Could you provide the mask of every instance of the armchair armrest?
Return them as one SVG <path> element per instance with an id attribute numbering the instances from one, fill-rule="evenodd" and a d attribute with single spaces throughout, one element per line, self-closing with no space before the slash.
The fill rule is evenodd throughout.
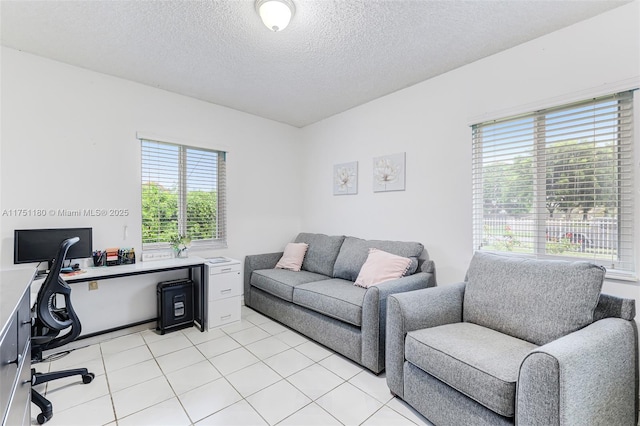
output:
<path id="1" fill-rule="evenodd" d="M 387 300 L 386 351 L 386 369 L 387 383 L 392 393 L 402 397 L 404 388 L 403 380 L 404 350 L 404 344 L 406 333 L 415 330 L 462 321 L 462 305 L 466 283 L 462 282 L 455 284 L 390 295 Z"/>
<path id="2" fill-rule="evenodd" d="M 363 335 L 362 350 L 362 363 L 369 368 L 377 372 L 382 371 L 385 367 L 384 351 L 387 308 L 387 299 L 389 295 L 404 292 L 435 286 L 435 279 L 432 273 L 419 272 L 412 275 L 389 281 L 368 288 L 364 297 L 362 313 L 362 331 Z"/>
<path id="3" fill-rule="evenodd" d="M 521 366 L 517 385 L 516 404 L 516 424 L 537 425 L 583 425 L 610 424 L 636 426 L 638 421 L 638 336 L 636 322 L 615 318 L 606 318 L 538 348 L 527 355 Z"/>
<path id="4" fill-rule="evenodd" d="M 276 265 L 283 254 L 283 252 L 275 252 L 277 253 L 272 253 L 253 255 L 248 255 L 245 257 L 244 270 L 244 300 L 246 305 L 250 307 L 251 301 L 251 296 L 250 285 L 251 275 L 254 270 L 267 269 L 273 269 Z"/>
<path id="5" fill-rule="evenodd" d="M 601 292 L 594 314 L 594 322 L 604 318 L 615 317 L 629 320 L 633 320 L 635 317 L 635 300 L 633 299 L 622 298 L 607 294 Z"/>

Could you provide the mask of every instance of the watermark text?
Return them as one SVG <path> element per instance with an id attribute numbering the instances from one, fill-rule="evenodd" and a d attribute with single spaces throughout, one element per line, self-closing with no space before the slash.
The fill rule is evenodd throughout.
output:
<path id="1" fill-rule="evenodd" d="M 14 209 L 3 209 L 1 215 L 3 217 L 87 217 L 124 217 L 129 216 L 129 209 L 121 208 L 80 208 L 76 209 L 52 208 L 18 208 Z"/>

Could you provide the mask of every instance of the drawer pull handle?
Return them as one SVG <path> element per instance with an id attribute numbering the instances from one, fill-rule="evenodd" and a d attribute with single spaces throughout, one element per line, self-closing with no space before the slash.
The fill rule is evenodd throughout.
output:
<path id="1" fill-rule="evenodd" d="M 227 315 L 225 315 L 220 317 L 221 320 L 225 320 L 231 318 L 231 314 Z"/>
<path id="2" fill-rule="evenodd" d="M 232 268 L 225 268 L 221 269 L 221 272 L 227 272 L 232 270 Z"/>
<path id="3" fill-rule="evenodd" d="M 231 292 L 232 290 L 230 287 L 229 289 L 225 289 L 220 291 L 221 294 L 225 294 Z"/>
<path id="4" fill-rule="evenodd" d="M 17 359 L 13 361 L 10 361 L 9 364 L 15 364 L 19 366 L 21 362 L 23 357 L 22 354 L 18 354 L 17 357 Z"/>

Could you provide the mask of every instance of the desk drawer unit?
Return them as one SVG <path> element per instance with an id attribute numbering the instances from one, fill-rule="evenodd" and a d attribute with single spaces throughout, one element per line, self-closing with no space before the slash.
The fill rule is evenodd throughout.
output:
<path id="1" fill-rule="evenodd" d="M 208 275 L 208 328 L 214 328 L 240 321 L 241 311 L 241 304 L 242 284 L 240 275 L 241 273 L 241 266 L 239 261 L 228 258 L 226 262 L 216 263 L 207 263 Z"/>
<path id="2" fill-rule="evenodd" d="M 9 401 L 14 390 L 14 382 L 16 378 L 18 370 L 18 353 L 17 349 L 18 345 L 18 321 L 17 316 L 13 316 L 10 321 L 5 334 L 0 340 L 0 416 L 0 420 L 4 417 Z"/>
<path id="3" fill-rule="evenodd" d="M 31 423 L 30 412 L 30 406 L 31 402 L 30 398 L 31 390 L 31 375 L 30 362 L 21 362 L 19 370 L 17 377 L 17 382 L 14 384 L 15 390 L 6 412 L 5 422 L 5 426 L 28 425 Z M 23 359 L 30 356 L 30 346 L 28 342 L 22 355 Z"/>
<path id="4" fill-rule="evenodd" d="M 22 296 L 8 322 L 0 338 L 0 423 L 4 426 L 29 425 L 31 421 L 30 414 L 30 393 L 31 385 L 30 354 L 30 336 L 31 328 L 30 305 L 30 293 L 28 289 Z"/>

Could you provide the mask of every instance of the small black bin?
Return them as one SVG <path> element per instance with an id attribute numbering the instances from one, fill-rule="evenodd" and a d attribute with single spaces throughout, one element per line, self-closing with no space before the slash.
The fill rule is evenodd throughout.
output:
<path id="1" fill-rule="evenodd" d="M 157 284 L 157 308 L 158 312 L 157 325 L 157 330 L 164 334 L 168 331 L 172 331 L 192 326 L 194 321 L 193 298 L 193 282 L 188 279 L 178 279 L 174 280 L 161 282 Z"/>

